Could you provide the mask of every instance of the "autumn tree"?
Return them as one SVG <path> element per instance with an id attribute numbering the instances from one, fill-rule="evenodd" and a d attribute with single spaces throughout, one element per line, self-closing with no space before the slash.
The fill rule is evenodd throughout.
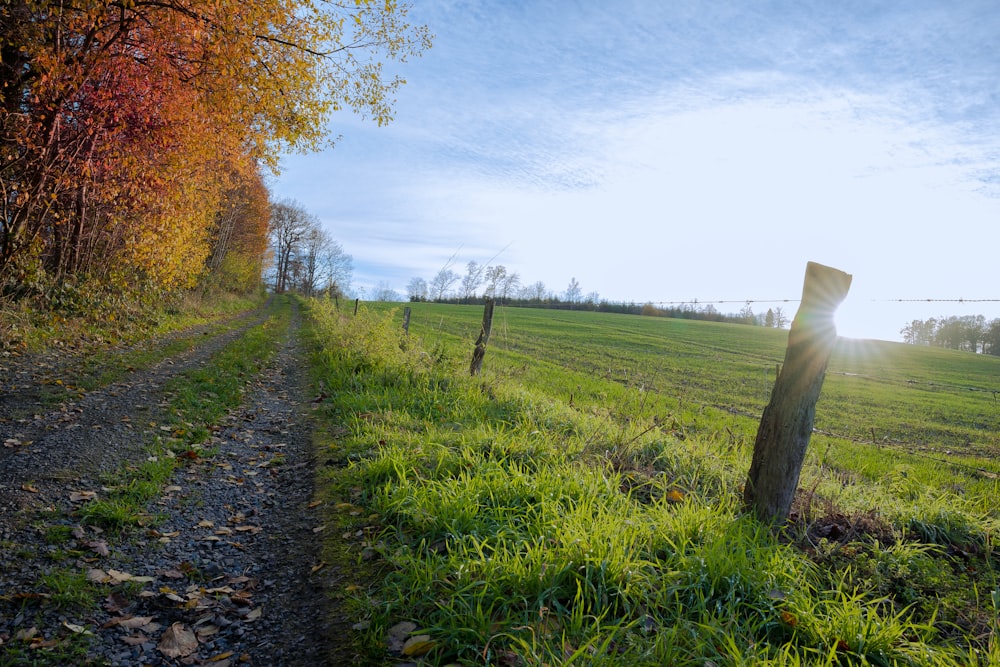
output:
<path id="1" fill-rule="evenodd" d="M 216 222 L 212 234 L 212 245 L 207 269 L 221 288 L 238 291 L 251 291 L 260 284 L 264 260 L 268 247 L 268 239 L 270 208 L 268 191 L 259 173 L 253 173 L 227 191 L 222 205 L 216 215 Z"/>
<path id="2" fill-rule="evenodd" d="M 338 295 L 344 294 L 349 287 L 353 268 L 353 258 L 323 228 L 318 218 L 306 211 L 302 205 L 292 200 L 283 200 L 272 205 L 270 216 L 270 234 L 274 261 L 272 269 L 272 284 L 274 291 L 280 293 L 293 289 L 309 297 L 321 290 Z"/>
<path id="3" fill-rule="evenodd" d="M 281 151 L 322 148 L 333 112 L 349 108 L 382 125 L 392 119 L 395 92 L 404 81 L 384 71 L 382 61 L 402 61 L 430 46 L 427 29 L 407 22 L 408 5 L 364 0 L 341 5 L 320 0 L 259 0 L 166 0 L 129 2 L 9 0 L 0 18 L 0 280 L 23 280 L 42 271 L 53 277 L 117 273 L 125 283 L 136 277 L 167 287 L 191 285 L 204 270 L 221 268 L 231 254 L 234 227 L 233 194 L 259 180 L 259 166 L 274 167 Z M 242 231 L 257 230 L 257 239 L 242 252 L 263 248 L 260 218 Z"/>

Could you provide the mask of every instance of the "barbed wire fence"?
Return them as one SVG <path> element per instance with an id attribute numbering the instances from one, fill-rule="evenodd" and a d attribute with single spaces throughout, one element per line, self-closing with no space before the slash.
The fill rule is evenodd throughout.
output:
<path id="1" fill-rule="evenodd" d="M 801 299 L 758 299 L 720 299 L 704 300 L 698 299 L 663 301 L 653 301 L 645 302 L 657 306 L 681 306 L 688 305 L 695 306 L 704 305 L 751 304 L 764 303 L 768 304 L 777 303 L 799 303 Z M 867 303 L 993 303 L 1000 303 L 1000 298 L 985 298 L 969 299 L 961 298 L 876 298 L 863 300 Z"/>

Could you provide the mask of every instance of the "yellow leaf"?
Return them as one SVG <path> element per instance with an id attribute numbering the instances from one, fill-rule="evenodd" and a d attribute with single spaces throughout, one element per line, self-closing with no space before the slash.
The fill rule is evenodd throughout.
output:
<path id="1" fill-rule="evenodd" d="M 414 657 L 424 655 L 430 651 L 436 646 L 436 642 L 432 640 L 429 635 L 418 635 L 409 638 L 404 644 L 402 651 L 403 655 Z"/>
<path id="2" fill-rule="evenodd" d="M 676 490 L 672 490 L 666 494 L 666 499 L 671 502 L 680 502 L 686 497 L 683 493 L 675 489 Z"/>

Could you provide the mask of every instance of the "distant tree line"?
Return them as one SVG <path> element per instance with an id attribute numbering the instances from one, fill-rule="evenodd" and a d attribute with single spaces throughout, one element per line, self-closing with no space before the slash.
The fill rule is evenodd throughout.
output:
<path id="1" fill-rule="evenodd" d="M 504 265 L 483 265 L 470 260 L 464 274 L 459 274 L 446 266 L 428 281 L 419 277 L 412 278 L 407 285 L 407 298 L 412 302 L 430 301 L 440 303 L 469 304 L 481 304 L 488 298 L 507 306 L 518 307 L 577 310 L 734 323 L 780 328 L 785 327 L 789 321 L 781 308 L 768 309 L 765 314 L 754 314 L 749 301 L 737 315 L 720 313 L 711 303 L 701 306 L 696 302 L 666 307 L 652 303 L 618 302 L 601 299 L 599 293 L 594 291 L 585 294 L 579 282 L 573 276 L 564 291 L 558 293 L 551 290 L 541 281 L 523 284 L 518 273 L 509 271 Z M 396 295 L 380 283 L 376 300 L 393 300 L 385 297 Z"/>
<path id="2" fill-rule="evenodd" d="M 925 320 L 915 319 L 899 330 L 905 343 L 946 348 L 1000 356 L 1000 318 L 988 322 L 983 315 L 955 317 L 957 316 L 931 318 Z"/>
<path id="3" fill-rule="evenodd" d="M 273 263 L 265 277 L 274 292 L 296 291 L 308 297 L 324 291 L 331 296 L 344 296 L 349 288 L 353 270 L 353 258 L 322 228 L 319 220 L 295 201 L 285 200 L 272 205 L 270 209 L 270 235 Z"/>

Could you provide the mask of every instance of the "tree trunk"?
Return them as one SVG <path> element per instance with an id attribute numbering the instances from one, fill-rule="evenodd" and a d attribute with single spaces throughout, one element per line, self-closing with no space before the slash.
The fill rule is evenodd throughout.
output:
<path id="1" fill-rule="evenodd" d="M 769 403 L 763 413 L 756 437 L 752 461 L 744 491 L 744 502 L 747 509 L 754 511 L 760 520 L 775 525 L 783 523 L 788 516 L 813 428 L 815 408 L 823 383 L 828 362 L 837 340 L 833 316 L 836 309 L 846 296 L 852 280 L 851 275 L 810 261 L 807 266 L 801 303 L 790 330 L 783 367 L 775 382 Z"/>

